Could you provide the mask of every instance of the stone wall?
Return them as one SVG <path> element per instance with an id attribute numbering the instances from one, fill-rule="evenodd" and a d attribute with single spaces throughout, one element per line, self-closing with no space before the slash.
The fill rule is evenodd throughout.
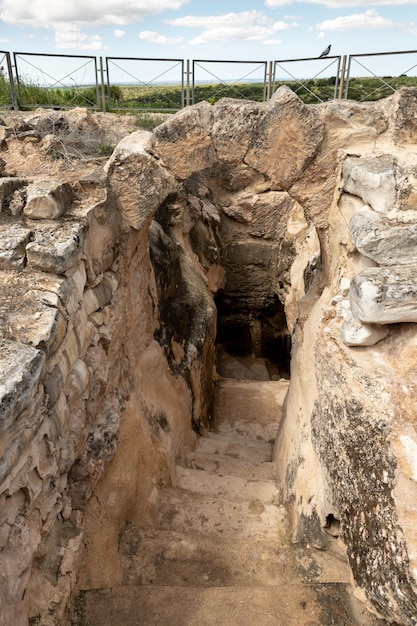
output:
<path id="1" fill-rule="evenodd" d="M 177 182 L 158 165 L 149 173 L 144 165 L 143 176 L 147 188 L 131 189 L 141 166 L 141 155 L 122 146 L 103 170 L 91 161 L 83 168 L 78 163 L 75 172 L 63 163 L 62 172 L 47 176 L 50 165 L 38 137 L 37 167 L 44 158 L 43 174 L 17 178 L 6 173 L 19 149 L 35 150 L 17 131 L 3 146 L 5 174 L 0 180 L 2 201 L 0 233 L 1 319 L 0 385 L 1 445 L 0 484 L 0 622 L 8 626 L 19 626 L 28 623 L 59 624 L 81 568 L 84 586 L 118 581 L 111 555 L 117 550 L 117 537 L 124 524 L 151 517 L 159 485 L 172 483 L 174 462 L 196 444 L 196 431 L 210 420 L 214 360 L 215 306 L 196 262 L 194 268 L 177 247 L 172 256 L 176 264 L 169 284 L 179 318 L 193 305 L 205 305 L 191 334 L 188 327 L 172 329 L 164 318 L 167 297 L 161 278 L 151 262 L 149 228 L 153 215 Z M 152 241 L 152 256 L 164 256 L 163 242 Z M 83 124 L 92 122 L 90 114 L 79 112 Z M 134 146 L 150 137 L 139 133 Z M 187 285 L 188 293 L 181 291 L 180 283 Z M 124 188 L 118 177 L 127 176 Z M 192 289 L 194 302 L 188 301 Z"/>
<path id="2" fill-rule="evenodd" d="M 349 107 L 343 104 L 327 107 L 328 130 L 325 145 L 335 156 L 335 176 L 333 198 L 329 204 L 315 207 L 310 216 L 320 231 L 323 272 L 299 305 L 300 314 L 293 338 L 292 377 L 285 415 L 276 445 L 275 455 L 282 478 L 282 489 L 294 512 L 293 537 L 325 548 L 328 538 L 326 527 L 340 523 L 340 533 L 357 587 L 356 592 L 372 611 L 388 620 L 408 625 L 416 624 L 417 602 L 416 538 L 417 486 L 414 470 L 416 443 L 416 411 L 414 402 L 416 349 L 414 251 L 417 128 L 404 115 L 416 98 L 416 91 L 405 90 L 378 104 Z"/>

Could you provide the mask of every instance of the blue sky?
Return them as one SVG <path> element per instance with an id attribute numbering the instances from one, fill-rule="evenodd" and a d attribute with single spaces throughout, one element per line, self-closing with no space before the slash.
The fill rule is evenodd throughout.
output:
<path id="1" fill-rule="evenodd" d="M 349 54 L 417 49 L 417 0 L 406 2 L 401 0 L 212 0 L 204 2 L 200 0 L 0 0 L 0 50 L 38 53 L 81 54 L 98 56 L 159 57 L 193 59 L 274 60 L 317 56 L 328 44 L 332 44 L 332 55 Z"/>

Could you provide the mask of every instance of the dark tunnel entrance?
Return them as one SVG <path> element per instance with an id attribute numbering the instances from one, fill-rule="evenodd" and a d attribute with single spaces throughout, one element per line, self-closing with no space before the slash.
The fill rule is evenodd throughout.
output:
<path id="1" fill-rule="evenodd" d="M 236 302 L 221 291 L 215 298 L 217 309 L 217 346 L 222 348 L 226 353 L 233 357 L 254 357 L 263 358 L 272 379 L 290 378 L 291 338 L 288 332 L 284 308 L 277 296 L 267 309 L 253 311 L 237 306 Z"/>

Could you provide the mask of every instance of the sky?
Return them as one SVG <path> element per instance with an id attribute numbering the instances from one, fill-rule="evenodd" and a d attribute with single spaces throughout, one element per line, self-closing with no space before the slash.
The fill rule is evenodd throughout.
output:
<path id="1" fill-rule="evenodd" d="M 342 55 L 417 50 L 417 0 L 184 0 L 0 0 L 0 51 L 52 54 L 66 54 L 119 57 L 198 59 L 227 59 L 240 61 L 292 59 L 316 57 L 331 43 L 331 55 Z M 404 56 L 405 67 L 399 73 L 411 67 L 417 60 Z"/>

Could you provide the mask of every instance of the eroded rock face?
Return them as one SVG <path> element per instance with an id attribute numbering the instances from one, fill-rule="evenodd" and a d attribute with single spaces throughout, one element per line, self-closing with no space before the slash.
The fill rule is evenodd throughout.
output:
<path id="1" fill-rule="evenodd" d="M 292 377 L 285 416 L 276 445 L 276 457 L 287 499 L 295 501 L 296 520 L 293 531 L 296 539 L 308 537 L 310 542 L 322 547 L 326 545 L 325 525 L 336 517 L 342 523 L 340 532 L 357 586 L 357 592 L 380 615 L 391 621 L 414 626 L 416 613 L 415 536 L 411 529 L 416 512 L 416 482 L 405 449 L 415 449 L 415 410 L 409 398 L 410 389 L 415 387 L 415 376 L 412 372 L 416 337 L 414 306 L 415 279 L 414 232 L 416 222 L 413 185 L 417 155 L 409 147 L 413 142 L 410 128 L 398 110 L 400 103 L 410 103 L 411 94 L 407 92 L 379 104 L 377 116 L 386 115 L 385 129 L 373 145 L 351 128 L 350 148 L 346 125 L 338 137 L 347 155 L 340 162 L 336 193 L 327 211 L 309 213 L 320 231 L 323 257 L 321 279 L 298 304 L 300 313 L 293 340 Z M 329 144 L 335 146 L 337 132 L 330 131 Z"/>
<path id="2" fill-rule="evenodd" d="M 414 231 L 417 220 L 417 166 L 414 131 L 409 121 L 416 91 L 405 90 L 380 103 L 331 103 L 306 107 L 290 90 L 280 89 L 270 102 L 261 104 L 224 99 L 213 107 L 206 103 L 187 108 L 150 133 L 141 130 L 125 136 L 102 169 L 92 163 L 75 172 L 62 157 L 62 181 L 55 161 L 49 182 L 38 193 L 29 159 L 21 160 L 22 146 L 46 165 L 58 143 L 46 138 L 57 123 L 62 132 L 100 132 L 100 118 L 79 110 L 70 114 L 54 113 L 52 123 L 37 112 L 2 134 L 7 146 L 0 182 L 1 358 L 0 390 L 2 463 L 0 489 L 0 541 L 6 584 L 0 588 L 0 605 L 5 623 L 26 624 L 28 615 L 46 626 L 59 623 L 78 574 L 81 588 L 118 585 L 121 574 L 112 566 L 120 530 L 129 522 L 151 519 L 159 484 L 170 484 L 175 460 L 194 446 L 200 428 L 210 428 L 216 337 L 231 337 L 257 356 L 268 346 L 277 351 L 280 337 L 292 343 L 291 382 L 276 450 L 281 492 L 293 511 L 293 539 L 325 548 L 328 520 L 337 520 L 359 594 L 373 611 L 392 621 L 415 626 L 417 575 L 417 499 L 415 391 Z"/>

